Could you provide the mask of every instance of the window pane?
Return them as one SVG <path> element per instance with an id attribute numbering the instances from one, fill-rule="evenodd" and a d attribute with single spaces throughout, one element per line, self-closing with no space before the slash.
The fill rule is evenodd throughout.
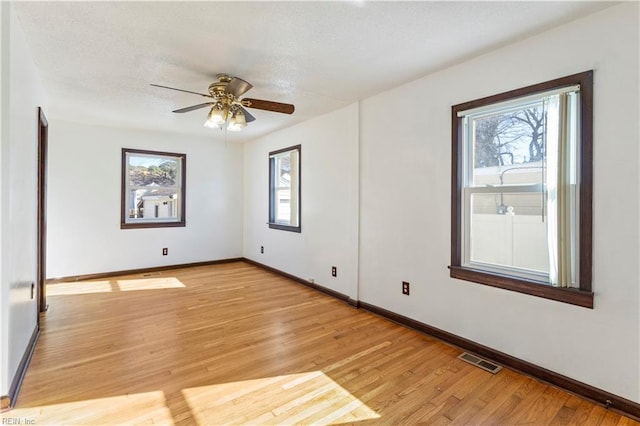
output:
<path id="1" fill-rule="evenodd" d="M 128 154 L 129 168 L 129 185 L 134 186 L 155 186 L 168 187 L 176 186 L 176 181 L 178 173 L 179 164 L 176 159 L 154 156 L 135 154 Z"/>
<path id="2" fill-rule="evenodd" d="M 542 217 L 545 200 L 543 192 L 490 192 L 492 193 L 474 194 L 472 197 L 472 203 L 471 208 L 473 214 L 496 214 L 503 215 L 507 214 L 516 215 L 529 215 Z M 498 187 L 495 191 L 499 191 Z"/>
<path id="3" fill-rule="evenodd" d="M 277 186 L 283 186 L 290 187 L 291 183 L 291 170 L 290 153 L 285 156 L 279 157 L 277 159 L 277 167 L 279 179 Z"/>
<path id="4" fill-rule="evenodd" d="M 291 191 L 288 189 L 279 189 L 281 190 L 276 190 L 275 215 L 276 216 L 275 221 L 280 223 L 289 224 L 290 220 L 291 211 L 290 196 Z"/>
<path id="5" fill-rule="evenodd" d="M 470 118 L 469 122 L 472 139 L 472 151 L 469 163 L 471 181 L 470 186 L 525 184 L 540 184 L 543 180 L 543 162 L 545 151 L 545 130 L 546 114 L 542 101 L 527 106 Z"/>
<path id="6" fill-rule="evenodd" d="M 549 266 L 548 244 L 546 222 L 542 214 L 542 194 L 534 192 L 526 193 L 493 193 L 471 194 L 470 200 L 471 208 L 469 244 L 470 248 L 470 261 L 505 267 L 522 269 L 524 273 L 529 272 L 548 274 Z"/>
<path id="7" fill-rule="evenodd" d="M 129 184 L 131 188 L 129 195 L 129 219 L 155 219 L 178 220 L 178 199 L 179 195 L 177 186 L 179 163 L 175 158 L 138 154 L 128 154 L 129 168 Z"/>
<path id="8" fill-rule="evenodd" d="M 286 227 L 299 228 L 300 224 L 299 213 L 300 209 L 299 207 L 300 153 L 300 147 L 293 147 L 291 149 L 270 153 L 270 213 L 269 222 L 275 224 Z M 298 228 L 293 231 L 300 232 Z M 284 229 L 281 226 L 277 229 Z"/>
<path id="9" fill-rule="evenodd" d="M 178 219 L 178 195 L 176 189 L 161 190 L 139 189 L 137 190 L 132 190 L 130 194 L 129 218 L 136 219 Z"/>
<path id="10" fill-rule="evenodd" d="M 288 225 L 294 225 L 291 222 L 291 184 L 292 180 L 291 169 L 291 162 L 290 160 L 291 152 L 288 152 L 276 158 L 276 171 L 278 180 L 275 184 L 275 222 Z"/>
<path id="11" fill-rule="evenodd" d="M 121 223 L 121 227 L 178 226 L 184 226 L 183 169 L 186 158 L 185 154 L 174 154 L 137 150 L 123 149 L 123 179 L 126 185 L 125 192 L 123 199 L 124 203 Z"/>

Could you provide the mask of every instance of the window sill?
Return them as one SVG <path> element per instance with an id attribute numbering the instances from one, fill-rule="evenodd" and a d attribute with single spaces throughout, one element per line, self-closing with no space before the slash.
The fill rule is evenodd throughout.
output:
<path id="1" fill-rule="evenodd" d="M 593 309 L 593 292 L 586 291 L 572 288 L 560 288 L 551 286 L 546 283 L 516 278 L 503 275 L 493 274 L 482 271 L 456 266 L 449 266 L 451 277 L 459 279 L 526 294 L 552 300 Z"/>
<path id="2" fill-rule="evenodd" d="M 300 233 L 301 233 L 301 226 L 293 226 L 280 224 L 278 223 L 268 222 L 268 224 L 269 228 L 274 229 L 282 230 L 291 232 Z"/>
<path id="3" fill-rule="evenodd" d="M 178 227 L 186 227 L 185 221 L 179 221 L 177 222 L 151 222 L 129 223 L 121 223 L 120 226 L 121 229 L 130 229 L 151 228 L 155 228 Z"/>

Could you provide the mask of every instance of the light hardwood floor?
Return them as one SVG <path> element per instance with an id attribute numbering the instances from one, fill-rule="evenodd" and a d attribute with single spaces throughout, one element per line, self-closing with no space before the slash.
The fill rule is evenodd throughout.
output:
<path id="1" fill-rule="evenodd" d="M 110 279 L 48 285 L 50 310 L 43 316 L 42 331 L 15 409 L 2 415 L 3 422 L 20 420 L 22 425 L 175 424 L 181 425 L 254 424 L 463 424 L 536 425 L 553 424 L 628 425 L 638 423 L 572 395 L 505 368 L 494 375 L 457 359 L 460 350 L 361 310 L 292 281 L 243 262 L 211 266 L 165 271 L 158 274 L 114 277 Z"/>

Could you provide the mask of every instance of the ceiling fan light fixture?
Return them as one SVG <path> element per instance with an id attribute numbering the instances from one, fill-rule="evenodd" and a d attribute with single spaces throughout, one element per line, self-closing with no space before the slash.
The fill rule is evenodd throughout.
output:
<path id="1" fill-rule="evenodd" d="M 205 127 L 215 128 L 219 128 L 221 124 L 225 122 L 226 120 L 227 113 L 221 109 L 217 106 L 211 107 L 211 109 L 207 117 L 207 121 L 205 123 Z"/>
<path id="2" fill-rule="evenodd" d="M 204 127 L 211 128 L 220 128 L 220 124 L 214 119 L 213 120 L 212 116 L 211 112 L 210 112 L 207 119 L 204 124 Z"/>
<path id="3" fill-rule="evenodd" d="M 246 127 L 247 124 L 245 114 L 241 111 L 243 110 L 239 110 L 232 118 L 235 119 L 235 123 L 239 126 L 242 127 Z"/>
<path id="4" fill-rule="evenodd" d="M 209 128 L 219 129 L 221 128 L 220 125 L 213 122 L 209 120 L 208 120 L 204 122 L 204 127 Z"/>
<path id="5" fill-rule="evenodd" d="M 243 126 L 241 126 L 236 122 L 236 118 L 234 115 L 230 120 L 228 125 L 227 128 L 228 131 L 237 132 L 241 131 Z"/>
<path id="6" fill-rule="evenodd" d="M 211 106 L 203 127 L 221 129 L 225 128 L 231 131 L 239 131 L 257 119 L 244 108 L 252 108 L 281 113 L 290 114 L 294 113 L 295 105 L 257 99 L 239 98 L 254 86 L 240 78 L 218 73 L 216 82 L 210 84 L 208 94 L 200 93 L 172 87 L 154 84 L 152 86 L 198 95 L 209 98 L 207 102 L 175 110 L 174 113 L 184 113 Z"/>

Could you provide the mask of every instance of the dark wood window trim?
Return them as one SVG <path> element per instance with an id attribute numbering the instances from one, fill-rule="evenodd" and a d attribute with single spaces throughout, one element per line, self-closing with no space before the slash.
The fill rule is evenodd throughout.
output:
<path id="1" fill-rule="evenodd" d="M 452 106 L 451 112 L 452 134 L 451 246 L 451 256 L 450 277 L 455 278 L 585 307 L 593 309 L 592 274 L 592 202 L 593 110 L 593 70 L 572 75 Z M 580 153 L 580 192 L 579 267 L 580 289 L 559 288 L 540 282 L 482 271 L 462 266 L 462 191 L 463 187 L 462 128 L 461 120 L 458 116 L 458 112 L 576 84 L 580 85 L 581 142 Z"/>
<path id="2" fill-rule="evenodd" d="M 186 221 L 186 154 L 173 153 L 156 151 L 122 148 L 122 157 L 121 198 L 121 214 L 120 229 L 127 229 L 154 228 L 179 227 L 186 227 Z M 127 195 L 126 191 L 127 185 L 127 153 L 163 156 L 168 157 L 175 157 L 181 159 L 181 168 L 180 172 L 181 180 L 181 192 L 179 201 L 180 217 L 180 221 L 128 223 L 126 221 L 125 207 L 127 204 Z"/>
<path id="3" fill-rule="evenodd" d="M 280 149 L 275 151 L 269 152 L 269 217 L 268 225 L 270 229 L 274 229 L 292 232 L 301 233 L 302 206 L 301 189 L 302 162 L 301 153 L 301 145 L 296 145 L 286 148 Z M 272 156 L 285 152 L 297 150 L 298 154 L 298 226 L 285 225 L 275 222 L 275 195 L 274 166 L 275 162 Z"/>

